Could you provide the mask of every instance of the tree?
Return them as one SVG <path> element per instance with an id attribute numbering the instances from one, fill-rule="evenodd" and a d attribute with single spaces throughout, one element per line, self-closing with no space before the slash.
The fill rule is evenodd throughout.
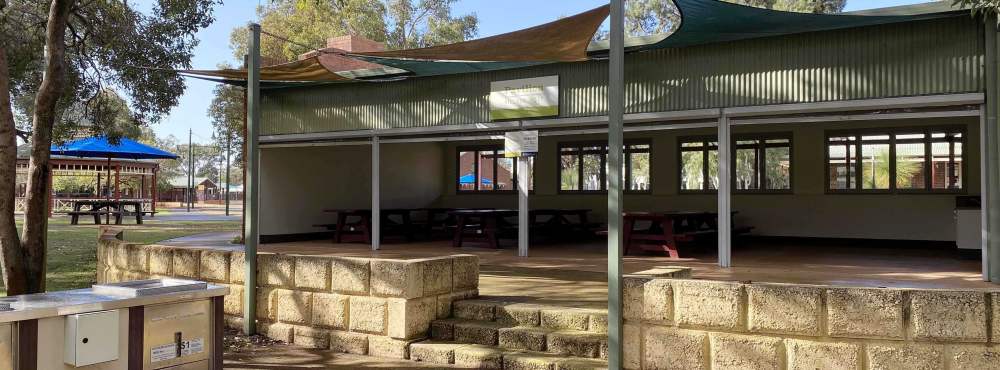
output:
<path id="1" fill-rule="evenodd" d="M 1000 0 L 952 0 L 953 5 L 957 7 L 970 8 L 976 13 L 981 12 L 995 15 L 1000 13 Z"/>
<path id="2" fill-rule="evenodd" d="M 473 14 L 454 17 L 451 13 L 451 6 L 458 0 L 333 0 L 275 0 L 257 8 L 257 12 L 263 30 L 271 32 L 288 40 L 283 40 L 273 37 L 263 37 L 261 41 L 261 55 L 266 65 L 294 61 L 299 55 L 309 51 L 306 47 L 319 48 L 325 47 L 327 38 L 346 35 L 356 35 L 378 42 L 384 42 L 387 49 L 404 49 L 452 43 L 472 38 L 478 33 L 478 18 Z M 236 60 L 243 60 L 247 48 L 247 31 L 243 28 L 236 28 L 231 34 L 231 47 Z"/>
<path id="3" fill-rule="evenodd" d="M 183 78 L 168 69 L 190 68 L 191 50 L 197 43 L 194 33 L 212 23 L 212 7 L 216 0 L 159 1 L 147 15 L 123 0 L 89 1 L 53 0 L 49 3 L 27 0 L 0 0 L 0 109 L 0 241 L 4 280 L 9 295 L 45 291 L 45 273 L 49 160 L 54 135 L 62 125 L 76 124 L 63 119 L 68 108 L 79 103 L 90 122 L 118 122 L 122 112 L 119 102 L 106 93 L 109 87 L 128 96 L 132 123 L 145 124 L 156 122 L 175 105 L 184 88 Z M 16 153 L 15 110 L 31 121 L 20 126 L 30 126 L 31 140 L 25 215 L 23 230 L 18 235 L 13 212 L 14 168 Z M 117 124 L 90 124 L 90 129 L 97 134 L 112 134 Z"/>
<path id="4" fill-rule="evenodd" d="M 680 15 L 672 0 L 630 0 L 626 2 L 625 19 L 625 30 L 629 36 L 641 36 L 666 33 L 670 32 L 680 25 Z M 813 13 L 833 13 L 842 12 L 847 0 L 726 0 L 727 2 L 769 9 L 798 12 Z M 961 1 L 978 1 L 976 0 L 957 0 Z M 606 32 L 602 31 L 602 38 Z"/>
<path id="5" fill-rule="evenodd" d="M 243 138 L 243 119 L 245 115 L 244 104 L 244 88 L 221 84 L 215 87 L 213 100 L 208 110 L 208 115 L 213 124 L 215 142 L 218 147 L 231 150 L 235 156 L 230 160 L 234 163 L 242 164 L 243 158 L 242 154 Z"/>

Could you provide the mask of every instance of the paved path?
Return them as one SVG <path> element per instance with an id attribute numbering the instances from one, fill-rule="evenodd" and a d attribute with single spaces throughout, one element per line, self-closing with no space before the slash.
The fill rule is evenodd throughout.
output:
<path id="1" fill-rule="evenodd" d="M 220 212 L 214 209 L 192 209 L 190 213 L 184 208 L 169 208 L 165 209 L 158 209 L 159 213 L 153 218 L 157 220 L 172 221 L 192 221 L 199 222 L 222 221 L 238 221 L 242 218 L 239 209 L 231 210 L 230 215 L 226 216 L 224 212 Z"/>
<path id="2" fill-rule="evenodd" d="M 167 240 L 159 242 L 156 244 L 180 247 L 220 248 L 242 250 L 243 244 L 233 244 L 232 242 L 238 235 L 240 231 L 228 231 L 207 233 L 191 235 Z"/>

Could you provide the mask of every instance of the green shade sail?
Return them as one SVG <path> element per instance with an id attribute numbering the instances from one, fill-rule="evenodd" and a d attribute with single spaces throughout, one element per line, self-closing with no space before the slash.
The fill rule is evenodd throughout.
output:
<path id="1" fill-rule="evenodd" d="M 673 0 L 681 14 L 682 20 L 680 27 L 671 35 L 657 42 L 636 48 L 642 50 L 685 47 L 706 44 L 832 30 L 957 16 L 970 14 L 968 10 L 946 10 L 939 6 L 896 7 L 894 13 L 903 15 L 815 14 L 778 11 L 735 4 L 714 0 Z M 886 14 L 877 11 L 862 14 Z"/>

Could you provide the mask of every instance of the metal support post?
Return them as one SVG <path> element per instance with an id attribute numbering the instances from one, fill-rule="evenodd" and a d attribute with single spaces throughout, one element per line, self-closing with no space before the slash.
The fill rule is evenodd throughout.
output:
<path id="1" fill-rule="evenodd" d="M 244 333 L 249 335 L 256 333 L 256 285 L 258 233 L 259 209 L 260 155 L 258 148 L 258 136 L 261 117 L 260 100 L 260 24 L 249 24 L 249 54 L 247 88 L 248 112 L 245 142 L 247 146 L 247 154 L 245 160 L 247 168 L 246 177 L 244 181 L 245 187 L 244 224 L 245 264 L 244 313 Z"/>
<path id="2" fill-rule="evenodd" d="M 718 206 L 718 263 L 720 267 L 727 268 L 731 266 L 732 213 L 731 208 L 731 175 L 730 166 L 732 155 L 731 151 L 730 122 L 728 117 L 723 115 L 719 117 L 718 128 Z"/>
<path id="3" fill-rule="evenodd" d="M 528 201 L 529 189 L 529 158 L 524 156 L 516 156 L 517 174 L 518 202 L 518 257 L 528 257 L 529 251 L 530 234 L 529 205 Z"/>
<path id="4" fill-rule="evenodd" d="M 380 250 L 381 233 L 380 196 L 380 145 L 378 136 L 372 136 L 371 140 L 372 146 L 372 159 L 371 168 L 372 172 L 371 187 L 372 201 L 371 222 L 371 250 Z"/>
<path id="5" fill-rule="evenodd" d="M 610 23 L 609 75 L 608 84 L 608 158 L 607 162 L 608 190 L 607 200 L 608 210 L 608 364 L 609 369 L 621 369 L 623 365 L 622 266 L 622 179 L 624 92 L 624 0 L 611 0 Z"/>
<path id="6" fill-rule="evenodd" d="M 997 19 L 995 15 L 985 17 L 985 81 L 986 85 L 985 104 L 985 117 L 984 121 L 986 137 L 983 161 L 985 162 L 985 172 L 980 175 L 986 179 L 986 187 L 981 190 L 983 195 L 981 206 L 985 213 L 983 226 L 985 235 L 984 255 L 988 281 L 1000 282 L 1000 192 L 1000 131 L 998 117 L 1000 113 L 1000 88 L 998 56 L 998 36 Z"/>

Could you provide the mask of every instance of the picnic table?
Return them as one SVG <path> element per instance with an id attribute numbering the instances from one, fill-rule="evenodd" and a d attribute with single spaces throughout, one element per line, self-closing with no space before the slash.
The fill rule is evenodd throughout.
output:
<path id="1" fill-rule="evenodd" d="M 537 236 L 564 238 L 568 236 L 586 237 L 593 236 L 593 232 L 597 225 L 589 222 L 589 215 L 591 209 L 581 209 L 535 209 L 529 211 L 532 233 Z"/>
<path id="2" fill-rule="evenodd" d="M 96 199 L 94 200 L 78 200 L 73 202 L 73 210 L 67 213 L 71 216 L 71 225 L 77 225 L 79 221 L 79 216 L 93 216 L 95 224 L 101 224 L 100 216 L 115 217 L 115 224 L 122 224 L 122 220 L 123 216 L 134 216 L 137 224 L 143 224 L 143 214 L 153 212 L 143 211 L 141 202 L 129 200 L 106 200 Z M 128 211 L 125 207 L 131 207 L 132 211 Z"/>
<path id="3" fill-rule="evenodd" d="M 681 242 L 689 242 L 701 235 L 714 234 L 718 233 L 718 213 L 714 212 L 694 211 L 669 211 L 667 212 L 623 212 L 623 223 L 624 254 L 628 255 L 632 248 L 650 251 L 665 252 L 672 258 L 679 258 L 677 244 Z M 636 229 L 637 224 L 644 221 L 650 222 L 646 229 Z M 737 232 L 749 231 L 749 228 L 742 228 Z M 733 215 L 737 214 L 734 210 Z"/>
<path id="4" fill-rule="evenodd" d="M 449 209 L 425 208 L 392 208 L 380 210 L 382 236 L 397 236 L 407 241 L 414 240 L 416 232 L 427 227 L 433 226 L 435 221 L 439 219 L 438 214 L 446 213 Z M 327 209 L 323 212 L 336 213 L 337 221 L 332 224 L 319 224 L 313 226 L 324 227 L 334 231 L 334 243 L 351 242 L 371 243 L 371 213 L 371 209 Z M 414 217 L 416 213 L 424 212 L 428 215 L 424 218 Z"/>
<path id="5" fill-rule="evenodd" d="M 455 229 L 453 239 L 453 247 L 459 248 L 462 247 L 464 242 L 479 242 L 486 243 L 491 247 L 495 249 L 500 248 L 499 241 L 503 233 L 510 229 L 510 225 L 505 219 L 509 217 L 517 217 L 518 210 L 506 209 L 465 209 L 449 211 L 449 214 L 455 217 Z"/>
<path id="6" fill-rule="evenodd" d="M 507 220 L 518 216 L 518 210 L 510 209 L 464 209 L 449 212 L 455 219 L 455 231 L 453 235 L 453 247 L 462 247 L 465 242 L 479 242 L 486 243 L 493 248 L 500 248 L 500 238 L 516 238 L 517 223 Z M 559 237 L 587 235 L 593 231 L 593 224 L 589 223 L 588 215 L 591 209 L 536 209 L 529 211 L 529 226 L 532 234 L 550 237 Z"/>

